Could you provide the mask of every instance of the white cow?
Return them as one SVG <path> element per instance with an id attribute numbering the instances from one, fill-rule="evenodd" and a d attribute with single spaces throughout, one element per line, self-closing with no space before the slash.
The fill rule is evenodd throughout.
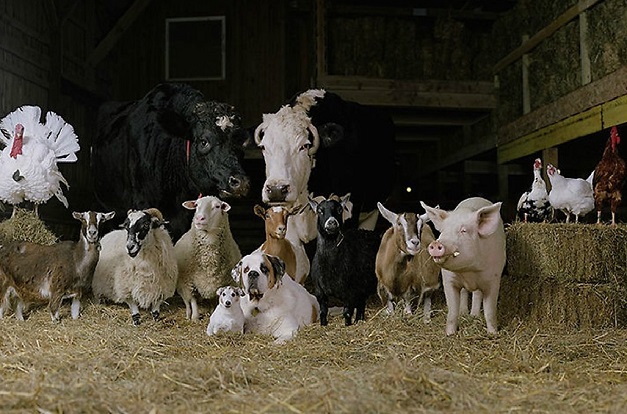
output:
<path id="1" fill-rule="evenodd" d="M 363 203 L 369 198 L 375 212 L 368 224 L 361 227 L 374 229 L 377 216 L 376 201 L 383 200 L 390 194 L 393 182 L 393 146 L 394 128 L 390 117 L 382 115 L 377 111 L 355 103 L 342 100 L 338 95 L 317 89 L 311 89 L 297 96 L 292 104 L 283 106 L 277 113 L 263 115 L 263 120 L 255 132 L 255 142 L 262 150 L 266 167 L 266 179 L 262 191 L 262 198 L 265 203 L 271 204 L 304 205 L 308 203 L 310 176 L 318 158 L 318 187 L 313 189 L 326 197 L 332 192 L 339 194 L 349 193 L 357 211 L 361 212 Z M 312 241 L 317 235 L 315 212 L 307 209 L 302 213 L 289 218 L 288 232 L 286 238 L 294 243 Z"/>

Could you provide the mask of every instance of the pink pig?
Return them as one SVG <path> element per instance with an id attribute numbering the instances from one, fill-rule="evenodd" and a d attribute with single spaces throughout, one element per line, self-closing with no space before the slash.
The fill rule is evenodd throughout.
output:
<path id="1" fill-rule="evenodd" d="M 446 335 L 453 335 L 457 330 L 461 299 L 465 300 L 460 311 L 467 312 L 467 292 L 462 292 L 462 288 L 473 293 L 473 304 L 471 314 L 478 316 L 482 300 L 488 333 L 493 334 L 497 333 L 497 303 L 501 277 L 506 260 L 505 239 L 503 224 L 500 214 L 501 202 L 493 203 L 478 196 L 461 201 L 453 211 L 447 211 L 437 208 L 432 208 L 421 202 L 430 219 L 441 233 L 438 239 L 430 243 L 428 250 L 434 261 L 442 267 L 442 278 L 448 311 L 446 327 Z"/>

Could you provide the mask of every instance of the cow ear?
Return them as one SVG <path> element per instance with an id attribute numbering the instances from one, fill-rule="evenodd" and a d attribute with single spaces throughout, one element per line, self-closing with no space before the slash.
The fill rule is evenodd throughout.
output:
<path id="1" fill-rule="evenodd" d="M 335 145 L 339 142 L 344 139 L 344 128 L 338 124 L 332 123 L 327 123 L 317 127 L 321 145 L 323 147 L 331 147 Z"/>
<path id="2" fill-rule="evenodd" d="M 157 123 L 167 132 L 176 137 L 187 139 L 192 139 L 191 129 L 189 124 L 183 116 L 171 110 L 161 110 L 157 112 Z"/>
<path id="3" fill-rule="evenodd" d="M 427 206 L 424 202 L 420 201 L 421 206 L 424 208 L 428 217 L 433 223 L 437 231 L 442 231 L 442 224 L 444 220 L 448 217 L 449 213 L 442 209 L 435 207 L 435 208 Z"/>
<path id="4" fill-rule="evenodd" d="M 485 237 L 490 235 L 494 233 L 498 228 L 500 224 L 501 220 L 500 213 L 501 201 L 490 206 L 484 207 L 476 211 L 477 216 L 478 232 L 480 236 Z"/>

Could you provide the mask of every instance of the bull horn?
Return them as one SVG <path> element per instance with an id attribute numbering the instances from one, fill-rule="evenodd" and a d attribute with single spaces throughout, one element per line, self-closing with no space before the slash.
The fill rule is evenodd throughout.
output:
<path id="1" fill-rule="evenodd" d="M 314 155 L 317 151 L 319 147 L 320 143 L 320 139 L 317 128 L 312 124 L 310 122 L 308 128 L 309 129 L 313 136 L 313 140 L 312 145 L 309 149 L 308 152 L 309 155 Z"/>

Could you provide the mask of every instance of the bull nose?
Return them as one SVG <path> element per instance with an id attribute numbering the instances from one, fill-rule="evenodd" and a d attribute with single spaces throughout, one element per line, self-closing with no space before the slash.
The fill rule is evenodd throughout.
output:
<path id="1" fill-rule="evenodd" d="M 431 242 L 428 247 L 428 251 L 431 256 L 435 258 L 439 258 L 445 255 L 446 250 L 444 245 L 438 241 L 437 240 L 432 242 Z"/>
<path id="2" fill-rule="evenodd" d="M 236 175 L 228 177 L 228 185 L 231 191 L 235 195 L 240 195 L 244 196 L 248 193 L 250 186 L 250 181 L 248 177 L 243 175 Z"/>
<path id="3" fill-rule="evenodd" d="M 276 185 L 266 185 L 265 190 L 268 196 L 269 201 L 285 201 L 285 200 L 290 188 L 289 184 L 278 184 Z"/>

